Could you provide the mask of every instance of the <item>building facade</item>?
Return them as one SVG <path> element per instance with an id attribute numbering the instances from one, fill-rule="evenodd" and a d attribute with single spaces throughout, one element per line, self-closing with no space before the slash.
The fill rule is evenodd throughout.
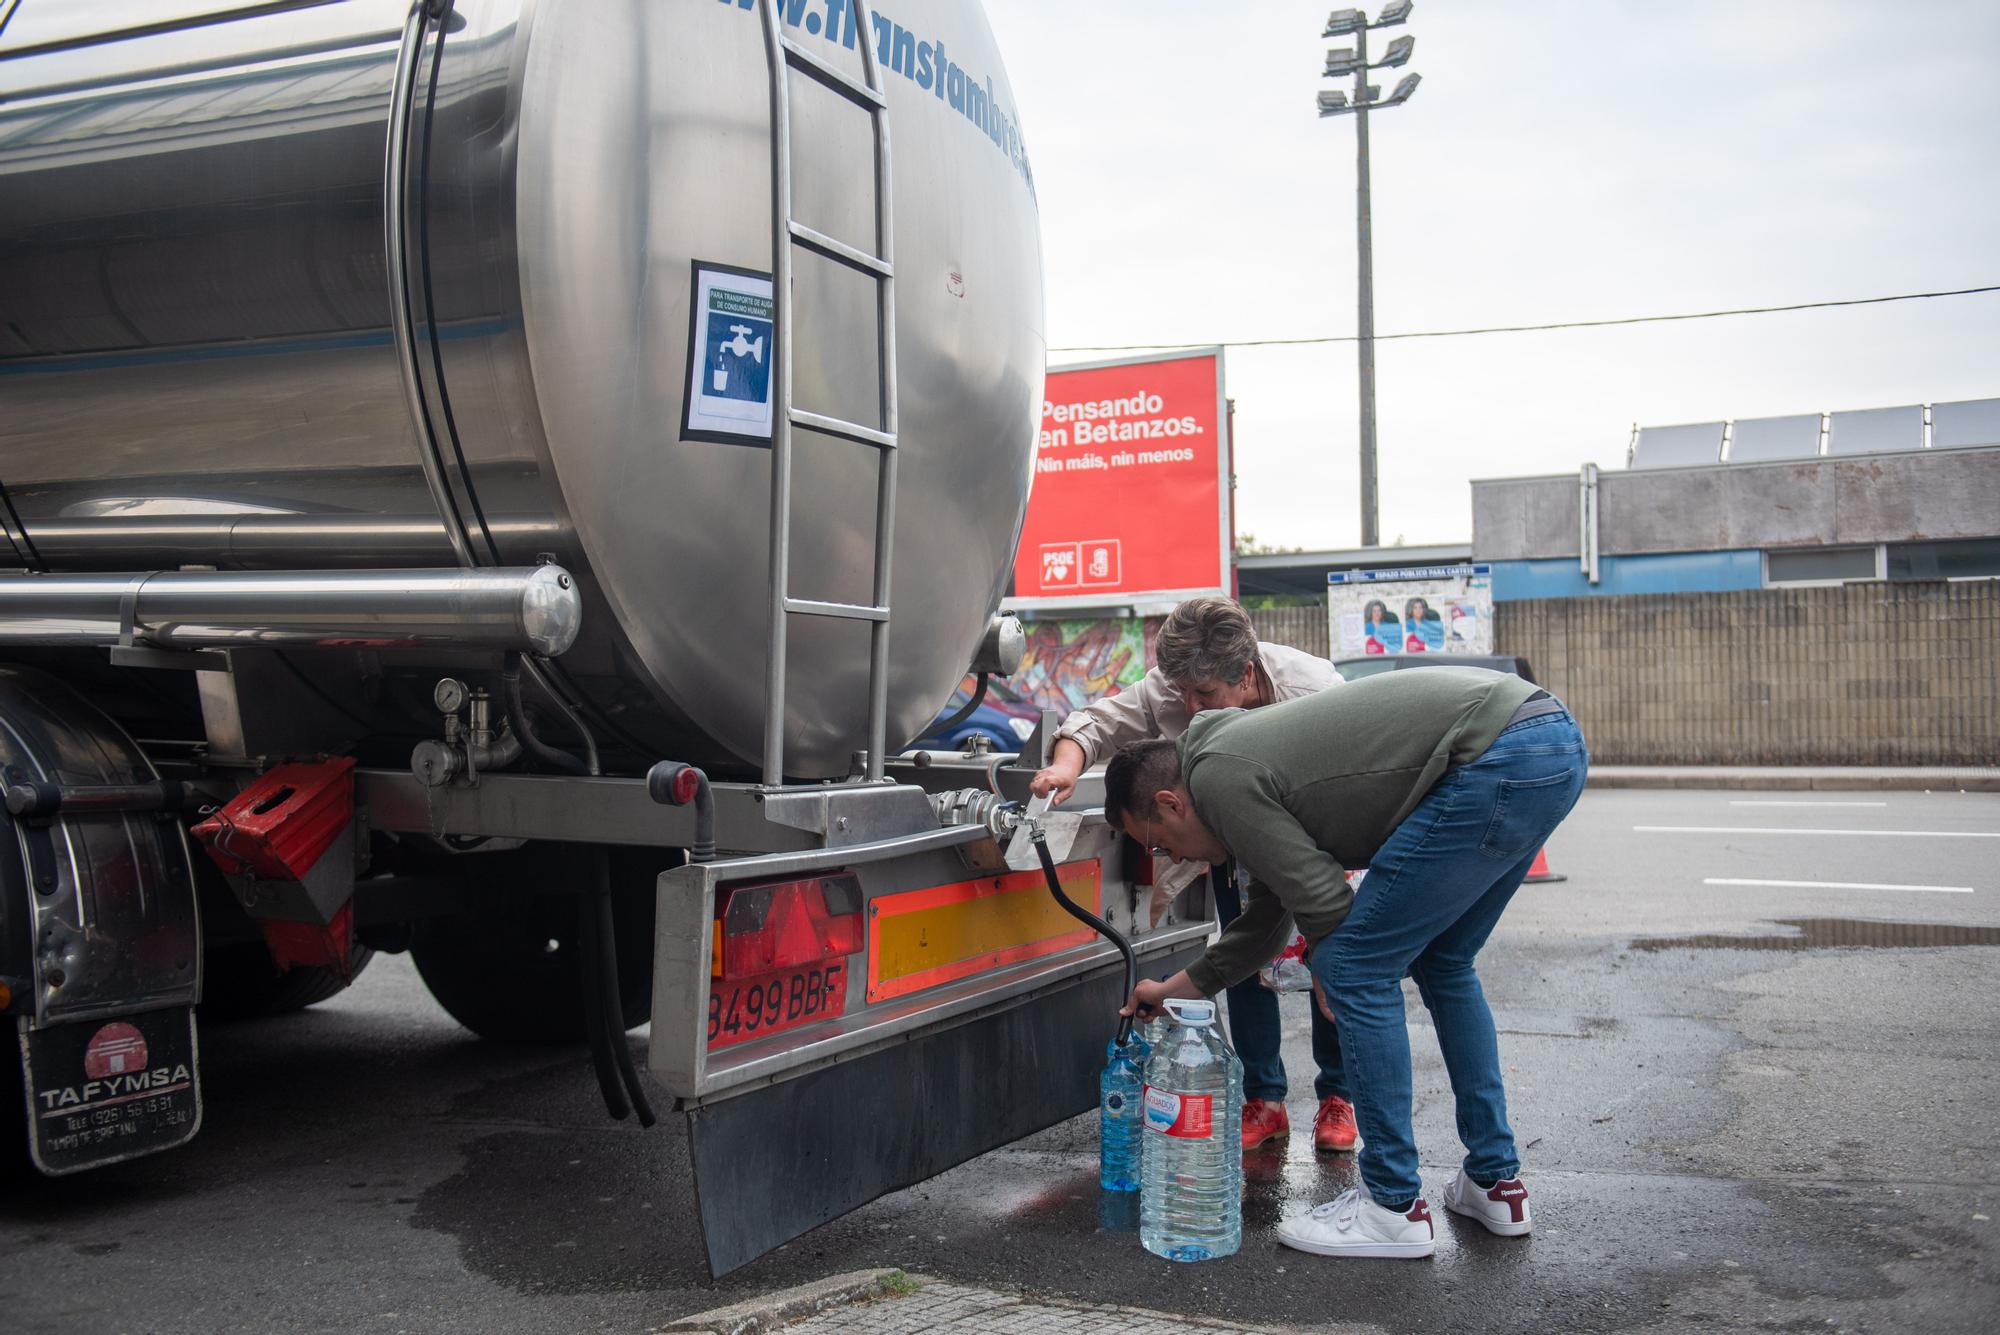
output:
<path id="1" fill-rule="evenodd" d="M 1529 658 L 1540 680 L 1572 705 L 1600 763 L 1670 764 L 1991 766 L 2000 763 L 2000 401 L 1636 431 L 1629 469 L 1473 483 L 1473 559 L 1492 563 L 1496 650 Z"/>

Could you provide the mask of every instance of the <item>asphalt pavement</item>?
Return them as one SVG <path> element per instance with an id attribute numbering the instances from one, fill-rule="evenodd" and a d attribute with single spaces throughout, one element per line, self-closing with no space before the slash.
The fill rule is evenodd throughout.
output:
<path id="1" fill-rule="evenodd" d="M 1173 1266 L 1138 1247 L 1129 1199 L 1097 1190 L 1094 1118 L 1075 1119 L 829 1224 L 718 1283 L 708 1281 L 694 1230 L 686 1149 L 672 1117 L 651 1133 L 604 1120 L 584 1057 L 479 1043 L 435 1008 L 403 959 L 380 959 L 351 992 L 299 1016 L 203 1030 L 207 1123 L 190 1148 L 71 1179 L 10 1188 L 0 1203 L 0 1307 L 6 1331 L 637 1331 L 836 1273 L 897 1266 L 959 1286 L 1267 1326 L 1390 1330 L 1770 1330 L 1988 1331 L 2000 1306 L 1993 1219 L 2000 1204 L 2000 795 L 1594 788 L 1548 849 L 1561 883 L 1524 887 L 1482 958 L 1538 1226 L 1529 1240 L 1495 1238 L 1440 1210 L 1438 1255 L 1426 1262 L 1327 1260 L 1278 1247 L 1272 1224 L 1354 1184 L 1353 1161 L 1310 1152 L 1311 1070 L 1303 997 L 1284 1002 L 1295 1131 L 1290 1144 L 1250 1156 L 1243 1251 L 1223 1261 Z M 1420 1146 L 1433 1202 L 1457 1163 L 1449 1095 L 1425 1012 L 1410 993 Z"/>

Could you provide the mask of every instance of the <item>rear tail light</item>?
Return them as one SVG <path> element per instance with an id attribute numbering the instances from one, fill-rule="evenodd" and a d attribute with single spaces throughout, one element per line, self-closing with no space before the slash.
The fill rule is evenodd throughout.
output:
<path id="1" fill-rule="evenodd" d="M 860 882 L 852 873 L 837 873 L 829 876 L 727 886 L 715 923 L 711 975 L 733 981 L 776 973 L 859 953 L 864 940 Z"/>

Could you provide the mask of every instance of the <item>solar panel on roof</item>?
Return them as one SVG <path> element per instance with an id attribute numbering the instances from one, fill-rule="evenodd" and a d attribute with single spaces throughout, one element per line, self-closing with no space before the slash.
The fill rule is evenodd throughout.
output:
<path id="1" fill-rule="evenodd" d="M 1831 413 L 1828 429 L 1828 455 L 1842 455 L 1912 451 L 1922 448 L 1922 406 L 1912 406 Z"/>
<path id="2" fill-rule="evenodd" d="M 1729 463 L 1743 463 L 1799 459 L 1817 457 L 1820 448 L 1821 416 L 1816 414 L 1738 420 L 1734 423 L 1729 454 Z"/>
<path id="3" fill-rule="evenodd" d="M 1719 422 L 1642 428 L 1637 432 L 1630 468 L 1639 469 L 1711 465 L 1719 461 L 1724 424 Z"/>
<path id="4" fill-rule="evenodd" d="M 1932 448 L 1939 449 L 2000 446 L 2000 399 L 1982 399 L 1932 404 Z"/>

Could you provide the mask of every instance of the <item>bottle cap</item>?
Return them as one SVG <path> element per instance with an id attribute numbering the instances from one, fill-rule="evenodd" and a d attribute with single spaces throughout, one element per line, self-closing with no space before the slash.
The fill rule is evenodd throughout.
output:
<path id="1" fill-rule="evenodd" d="M 1179 1023 L 1194 1027 L 1207 1027 L 1214 1023 L 1216 1012 L 1215 1004 L 1212 1000 L 1172 998 L 1164 1001 L 1165 1008 Z"/>

